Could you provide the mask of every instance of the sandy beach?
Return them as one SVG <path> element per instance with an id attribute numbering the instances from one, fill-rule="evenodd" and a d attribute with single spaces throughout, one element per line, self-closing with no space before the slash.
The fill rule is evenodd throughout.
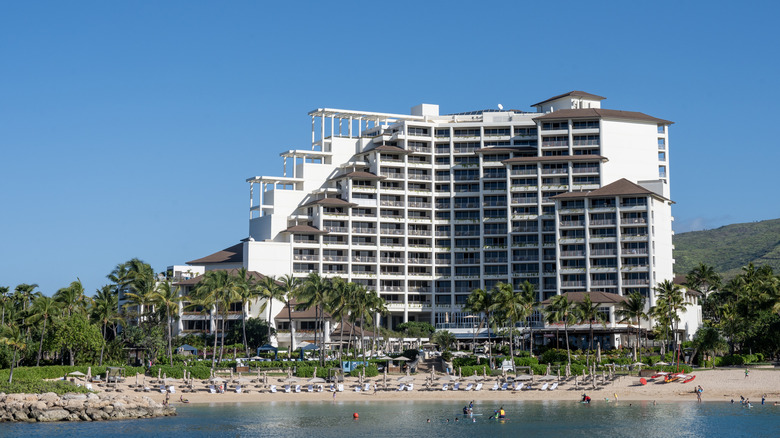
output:
<path id="1" fill-rule="evenodd" d="M 437 379 L 432 390 L 425 390 L 426 375 L 414 376 L 414 391 L 396 391 L 398 375 L 388 375 L 388 383 L 395 387 L 385 392 L 381 387 L 383 376 L 367 379 L 373 389 L 367 392 L 354 392 L 358 379 L 346 378 L 343 392 L 336 392 L 336 401 L 355 401 L 436 400 L 476 400 L 491 401 L 520 400 L 579 400 L 584 392 L 595 400 L 614 399 L 615 395 L 621 400 L 629 401 L 654 400 L 659 402 L 682 401 L 696 402 L 695 386 L 701 385 L 703 389 L 703 400 L 728 402 L 733 398 L 737 403 L 742 395 L 754 403 L 760 403 L 761 396 L 765 394 L 768 402 L 780 401 L 780 369 L 751 369 L 749 377 L 745 378 L 744 369 L 702 370 L 695 372 L 696 379 L 689 383 L 660 383 L 652 381 L 640 386 L 638 377 L 619 377 L 603 386 L 599 375 L 597 389 L 593 390 L 590 381 L 587 386 L 581 384 L 576 388 L 573 380 L 560 382 L 555 391 L 543 391 L 539 389 L 545 383 L 553 383 L 558 381 L 557 377 L 550 377 L 545 381 L 535 380 L 534 389 L 517 391 L 507 390 L 489 390 L 496 381 L 496 376 L 483 382 L 483 388 L 479 391 L 463 391 L 466 383 L 462 383 L 459 391 L 441 391 L 443 380 Z M 252 383 L 243 386 L 250 392 L 235 393 L 229 383 L 227 392 L 213 394 L 208 391 L 208 385 L 196 380 L 195 392 L 181 392 L 185 387 L 180 380 L 168 379 L 169 384 L 176 386 L 176 393 L 170 395 L 170 404 L 177 405 L 181 396 L 193 403 L 219 403 L 291 401 L 331 402 L 335 399 L 325 384 L 325 391 L 309 393 L 303 379 L 300 393 L 284 393 L 282 384 L 277 377 L 268 377 L 269 384 L 277 384 L 277 393 L 271 393 L 260 384 Z M 159 391 L 159 385 L 146 385 L 158 390 L 147 392 L 137 392 L 162 403 L 166 395 Z M 121 385 L 124 393 L 135 392 L 135 388 L 129 387 L 136 382 L 134 376 Z M 373 387 L 375 381 L 381 388 L 374 394 Z M 95 386 L 98 391 L 103 389 Z"/>

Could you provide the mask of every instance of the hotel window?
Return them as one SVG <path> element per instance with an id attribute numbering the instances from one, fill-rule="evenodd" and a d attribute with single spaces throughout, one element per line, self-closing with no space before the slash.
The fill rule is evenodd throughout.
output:
<path id="1" fill-rule="evenodd" d="M 435 132 L 435 136 L 438 137 L 449 137 L 449 132 L 450 132 L 449 128 L 445 128 L 443 129 L 436 129 Z M 438 150 L 438 146 L 437 144 L 437 148 Z"/>
<path id="2" fill-rule="evenodd" d="M 665 129 L 664 125 L 660 124 L 658 125 L 657 126 L 657 131 L 659 134 L 663 134 L 665 133 Z"/>
<path id="3" fill-rule="evenodd" d="M 593 121 L 577 121 L 573 122 L 573 129 L 598 129 L 599 127 L 599 123 L 598 119 Z"/>
<path id="4" fill-rule="evenodd" d="M 568 122 L 566 121 L 562 121 L 560 122 L 551 122 L 543 123 L 542 129 L 545 130 L 567 130 L 568 128 Z"/>
<path id="5" fill-rule="evenodd" d="M 658 157 L 659 161 L 665 161 L 666 159 L 665 152 L 658 152 Z"/>
<path id="6" fill-rule="evenodd" d="M 667 176 L 666 167 L 667 166 L 659 166 L 659 177 L 664 178 Z"/>
<path id="7" fill-rule="evenodd" d="M 658 149 L 661 150 L 665 150 L 665 139 L 663 138 L 658 138 Z"/>

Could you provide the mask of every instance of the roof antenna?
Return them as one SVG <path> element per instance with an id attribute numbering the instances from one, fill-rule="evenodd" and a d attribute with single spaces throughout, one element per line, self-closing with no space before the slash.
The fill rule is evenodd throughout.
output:
<path id="1" fill-rule="evenodd" d="M 497 106 L 499 110 L 503 110 L 504 109 L 503 105 L 499 103 Z"/>

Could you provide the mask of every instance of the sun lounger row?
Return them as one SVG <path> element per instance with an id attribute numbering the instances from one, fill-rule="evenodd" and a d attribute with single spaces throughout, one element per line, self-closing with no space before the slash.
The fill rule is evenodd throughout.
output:
<path id="1" fill-rule="evenodd" d="M 469 391 L 480 391 L 484 385 L 481 383 L 477 383 L 476 385 L 473 383 L 469 383 L 463 388 L 461 388 L 461 384 L 459 382 L 453 384 L 452 388 L 450 389 L 448 384 L 443 384 L 441 389 L 444 391 L 451 390 L 456 391 L 460 390 Z"/>

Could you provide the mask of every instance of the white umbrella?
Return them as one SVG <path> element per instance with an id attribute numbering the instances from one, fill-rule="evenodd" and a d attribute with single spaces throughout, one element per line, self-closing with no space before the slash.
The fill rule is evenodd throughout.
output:
<path id="1" fill-rule="evenodd" d="M 326 383 L 326 380 L 322 378 L 317 377 L 313 377 L 307 381 L 307 383 L 312 384 L 317 384 Z"/>
<path id="2" fill-rule="evenodd" d="M 670 365 L 669 363 L 661 361 L 654 363 L 657 365 L 666 366 Z"/>
<path id="3" fill-rule="evenodd" d="M 80 377 L 84 377 L 87 376 L 83 373 L 79 371 L 75 371 L 68 374 L 70 376 Z"/>
<path id="4" fill-rule="evenodd" d="M 410 376 L 402 376 L 397 379 L 398 382 L 406 383 L 407 382 L 413 382 L 414 380 L 414 378 Z"/>

